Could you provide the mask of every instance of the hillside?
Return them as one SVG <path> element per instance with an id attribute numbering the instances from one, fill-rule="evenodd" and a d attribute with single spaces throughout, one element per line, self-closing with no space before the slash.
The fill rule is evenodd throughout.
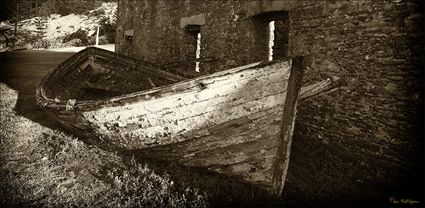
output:
<path id="1" fill-rule="evenodd" d="M 96 40 L 96 32 L 98 26 L 100 35 L 99 44 L 105 44 L 114 43 L 115 35 L 115 29 L 117 2 L 105 2 L 99 7 L 95 9 L 87 11 L 82 14 L 71 14 L 62 16 L 58 14 L 52 14 L 46 17 L 34 17 L 29 19 L 25 19 L 18 22 L 17 35 L 17 39 L 15 43 L 15 47 L 13 47 L 14 25 L 12 21 L 4 21 L 0 23 L 0 29 L 3 33 L 0 37 L 0 51 L 16 50 L 23 49 L 54 48 L 60 48 L 72 46 L 81 46 L 94 45 Z"/>

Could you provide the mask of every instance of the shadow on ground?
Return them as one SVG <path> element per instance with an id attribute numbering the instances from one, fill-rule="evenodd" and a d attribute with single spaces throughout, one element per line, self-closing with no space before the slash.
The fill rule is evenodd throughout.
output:
<path id="1" fill-rule="evenodd" d="M 14 52 L 0 53 L 0 81 L 6 84 L 11 88 L 18 92 L 18 99 L 14 110 L 20 115 L 25 117 L 35 122 L 50 128 L 55 129 L 60 128 L 58 123 L 52 119 L 49 119 L 46 114 L 41 108 L 36 105 L 35 98 L 35 91 L 38 85 L 41 80 L 51 68 L 56 66 L 64 60 L 72 55 L 74 53 L 63 52 L 39 51 L 33 50 L 35 51 L 18 51 Z"/>

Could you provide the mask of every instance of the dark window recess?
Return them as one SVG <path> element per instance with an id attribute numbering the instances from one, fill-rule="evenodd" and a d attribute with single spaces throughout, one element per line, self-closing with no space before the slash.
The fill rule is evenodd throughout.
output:
<path id="1" fill-rule="evenodd" d="M 132 43 L 134 31 L 134 29 L 130 29 L 132 30 L 127 30 L 124 32 L 125 40 L 128 44 Z"/>
<path id="2" fill-rule="evenodd" d="M 187 32 L 195 37 L 196 37 L 199 32 L 200 34 L 200 27 L 202 26 L 198 25 L 187 25 L 185 28 L 185 29 Z"/>
<path id="3" fill-rule="evenodd" d="M 194 65 L 193 68 L 194 68 L 196 72 L 200 72 L 200 63 L 198 60 L 200 59 L 201 51 L 201 40 L 200 25 L 187 25 L 185 28 L 187 32 L 191 37 L 191 45 L 190 47 L 193 52 L 195 58 L 195 62 L 192 64 Z"/>
<path id="4" fill-rule="evenodd" d="M 274 35 L 273 54 L 273 59 L 285 58 L 289 56 L 288 51 L 288 41 L 289 23 L 288 19 L 283 19 L 285 20 L 274 20 Z"/>
<path id="5" fill-rule="evenodd" d="M 284 11 L 276 11 L 272 12 L 268 12 L 259 14 L 253 17 L 254 19 L 256 39 L 256 49 L 263 52 L 261 56 L 270 61 L 273 60 L 285 58 L 289 56 L 288 47 L 288 38 L 289 26 L 288 13 Z"/>

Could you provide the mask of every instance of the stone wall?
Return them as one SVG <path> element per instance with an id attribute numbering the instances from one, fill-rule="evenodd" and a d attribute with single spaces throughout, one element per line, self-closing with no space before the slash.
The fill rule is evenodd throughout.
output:
<path id="1" fill-rule="evenodd" d="M 385 184 L 386 188 L 378 188 L 383 192 L 388 191 L 388 195 L 398 195 L 402 190 L 407 188 L 405 197 L 422 197 L 415 187 L 423 189 L 423 108 L 423 76 L 424 59 L 423 42 L 424 35 L 422 26 L 424 6 L 411 1 L 325 1 L 321 5 L 316 1 L 306 1 L 299 7 L 290 12 L 290 24 L 289 51 L 293 54 L 310 54 L 312 58 L 312 65 L 304 81 L 309 82 L 331 76 L 337 76 L 346 79 L 346 86 L 333 94 L 326 95 L 301 104 L 297 124 L 298 134 L 293 147 L 315 149 L 316 153 L 304 152 L 310 159 L 322 158 L 326 163 L 315 167 L 326 174 L 327 186 L 318 186 L 316 192 L 331 187 L 337 187 L 334 196 L 349 197 L 350 193 L 345 187 L 349 184 L 353 187 L 360 187 L 375 184 Z M 304 175 L 308 172 L 297 172 L 297 165 L 297 160 L 304 163 L 309 161 L 299 158 L 304 156 L 294 152 L 294 175 Z M 334 164 L 326 165 L 329 161 Z M 312 175 L 310 179 L 317 178 Z M 347 180 L 351 183 L 341 182 Z"/>
<path id="2" fill-rule="evenodd" d="M 122 0 L 119 4 L 118 15 L 117 52 L 160 64 L 164 64 L 194 59 L 196 47 L 187 31 L 181 27 L 181 18 L 205 13 L 205 24 L 200 26 L 202 35 L 201 58 L 212 57 L 214 62 L 201 62 L 201 73 L 210 73 L 261 60 L 267 60 L 267 23 L 263 17 L 270 18 L 279 11 L 287 11 L 289 23 L 289 55 L 311 55 L 311 65 L 304 78 L 305 84 L 336 76 L 345 79 L 346 85 L 334 93 L 311 99 L 300 104 L 292 153 L 293 160 L 290 165 L 288 181 L 302 192 L 310 192 L 313 197 L 327 192 L 349 198 L 350 190 L 378 184 L 396 189 L 401 186 L 416 194 L 415 188 L 405 188 L 411 184 L 423 184 L 423 88 L 424 68 L 423 31 L 423 2 L 402 0 L 386 1 L 329 1 L 315 0 L 293 1 L 172 1 L 138 1 Z M 134 35 L 131 43 L 126 42 L 124 32 L 134 28 Z"/>
<path id="3" fill-rule="evenodd" d="M 232 66 L 239 66 L 261 60 L 266 60 L 267 54 L 267 33 L 266 23 L 259 18 L 254 18 L 246 11 L 247 4 L 243 2 L 227 1 L 173 1 L 172 5 L 165 1 L 121 1 L 118 13 L 117 52 L 160 64 L 187 61 L 195 58 L 196 45 L 194 46 L 193 36 L 185 28 L 181 28 L 181 19 L 206 13 L 206 24 L 201 26 L 202 43 L 201 48 L 201 58 L 213 58 L 215 62 L 201 63 L 201 72 L 210 73 L 226 69 Z M 131 29 L 135 30 L 131 45 L 125 40 L 124 32 Z"/>

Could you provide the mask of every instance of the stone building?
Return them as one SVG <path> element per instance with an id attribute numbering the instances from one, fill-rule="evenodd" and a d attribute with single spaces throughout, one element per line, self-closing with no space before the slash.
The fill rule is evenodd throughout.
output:
<path id="1" fill-rule="evenodd" d="M 300 55 L 310 55 L 311 64 L 303 79 L 306 85 L 332 76 L 345 79 L 345 85 L 337 91 L 300 103 L 291 155 L 287 188 L 301 194 L 300 200 L 336 200 L 341 201 L 360 200 L 387 203 L 389 196 L 420 200 L 423 195 L 423 94 L 424 40 L 423 19 L 424 3 L 420 1 L 396 0 L 327 1 L 323 0 L 266 0 L 262 1 L 208 0 L 147 0 L 141 1 L 121 0 L 118 7 L 117 52 L 160 65 L 165 69 L 190 77 L 222 70 L 262 60 L 267 61 L 271 56 L 273 60 Z"/>

